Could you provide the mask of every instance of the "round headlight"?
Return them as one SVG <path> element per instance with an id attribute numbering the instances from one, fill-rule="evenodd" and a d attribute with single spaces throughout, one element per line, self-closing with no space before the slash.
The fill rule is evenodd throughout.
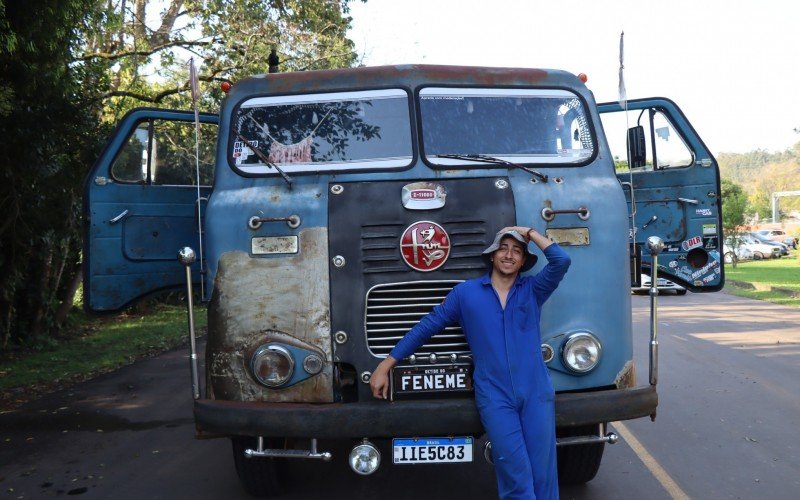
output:
<path id="1" fill-rule="evenodd" d="M 264 345 L 257 350 L 252 358 L 251 365 L 251 369 L 256 379 L 262 384 L 271 388 L 276 388 L 285 384 L 292 378 L 294 371 L 294 360 L 290 352 L 286 349 L 277 345 Z"/>
<path id="2" fill-rule="evenodd" d="M 380 464 L 381 457 L 379 452 L 375 446 L 365 439 L 361 444 L 355 446 L 351 451 L 349 455 L 349 463 L 352 470 L 358 474 L 363 475 L 367 475 L 371 474 L 377 470 Z"/>
<path id="3" fill-rule="evenodd" d="M 566 367 L 573 372 L 584 373 L 593 369 L 599 361 L 601 353 L 601 345 L 598 339 L 589 333 L 581 332 L 569 336 L 562 349 L 562 359 Z"/>

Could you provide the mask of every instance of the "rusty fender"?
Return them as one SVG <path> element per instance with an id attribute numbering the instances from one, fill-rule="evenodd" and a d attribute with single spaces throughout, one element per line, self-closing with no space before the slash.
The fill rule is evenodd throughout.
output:
<path id="1" fill-rule="evenodd" d="M 219 262 L 214 291 L 208 310 L 208 339 L 206 351 L 207 383 L 209 396 L 221 400 L 275 402 L 329 403 L 333 401 L 333 374 L 330 329 L 329 282 L 327 263 L 327 230 L 323 228 L 310 228 L 302 231 L 299 236 L 300 253 L 268 258 L 252 257 L 243 252 L 229 252 L 222 255 Z M 255 349 L 268 342 L 279 342 L 315 352 L 324 360 L 324 367 L 320 373 L 285 389 L 270 389 L 256 382 L 250 372 L 250 359 Z"/>

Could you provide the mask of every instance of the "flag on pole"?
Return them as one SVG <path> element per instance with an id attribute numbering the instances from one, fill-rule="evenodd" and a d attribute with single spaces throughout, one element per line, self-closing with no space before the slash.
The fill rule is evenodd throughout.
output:
<path id="1" fill-rule="evenodd" d="M 200 126 L 198 105 L 199 95 L 199 80 L 194 62 L 194 58 L 189 58 L 189 84 L 190 88 L 195 121 L 195 151 L 196 177 L 197 199 L 196 201 L 197 219 L 202 229 L 201 202 L 202 200 L 200 188 L 201 182 L 200 173 L 199 146 Z M 202 230 L 198 231 L 199 242 L 200 268 L 201 276 L 204 270 Z M 205 300 L 204 285 L 204 281 L 201 277 L 200 282 L 201 294 L 201 300 Z"/>
<path id="2" fill-rule="evenodd" d="M 192 101 L 192 106 L 194 111 L 196 127 L 199 129 L 199 113 L 198 109 L 199 91 L 199 81 L 196 68 L 194 63 L 194 59 L 193 57 L 189 59 L 189 83 Z"/>
<path id="3" fill-rule="evenodd" d="M 625 85 L 624 78 L 624 31 L 622 31 L 620 35 L 619 50 L 619 82 L 618 86 L 619 98 L 619 103 L 623 108 L 627 108 L 627 98 Z"/>

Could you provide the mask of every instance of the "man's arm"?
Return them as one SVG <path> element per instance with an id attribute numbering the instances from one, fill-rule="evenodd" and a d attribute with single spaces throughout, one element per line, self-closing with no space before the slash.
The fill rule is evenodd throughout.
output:
<path id="1" fill-rule="evenodd" d="M 515 231 L 527 238 L 529 242 L 533 242 L 539 248 L 544 251 L 544 250 L 555 242 L 542 235 L 534 229 L 530 227 L 516 226 L 502 228 L 501 232 Z"/>
<path id="2" fill-rule="evenodd" d="M 456 323 L 458 318 L 457 292 L 454 288 L 447 296 L 444 302 L 434 308 L 432 312 L 422 318 L 419 323 L 400 340 L 389 354 L 376 368 L 370 378 L 370 386 L 374 397 L 386 399 L 389 387 L 388 374 L 398 361 L 410 355 L 434 335 L 440 332 L 446 327 Z"/>
<path id="3" fill-rule="evenodd" d="M 571 260 L 564 250 L 548 238 L 539 233 L 535 229 L 527 227 L 516 226 L 504 228 L 503 231 L 515 231 L 527 237 L 529 241 L 537 245 L 543 252 L 548 262 L 544 269 L 534 276 L 532 284 L 537 296 L 539 305 L 543 304 L 555 290 L 570 266 Z"/>

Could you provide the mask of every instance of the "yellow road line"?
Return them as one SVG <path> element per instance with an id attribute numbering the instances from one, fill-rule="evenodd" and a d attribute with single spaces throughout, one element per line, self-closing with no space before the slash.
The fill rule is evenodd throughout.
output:
<path id="1" fill-rule="evenodd" d="M 689 497 L 670 476 L 666 471 L 638 440 L 628 428 L 620 422 L 613 422 L 612 424 L 626 442 L 633 450 L 645 466 L 662 486 L 673 499 L 680 500 L 689 500 Z"/>

